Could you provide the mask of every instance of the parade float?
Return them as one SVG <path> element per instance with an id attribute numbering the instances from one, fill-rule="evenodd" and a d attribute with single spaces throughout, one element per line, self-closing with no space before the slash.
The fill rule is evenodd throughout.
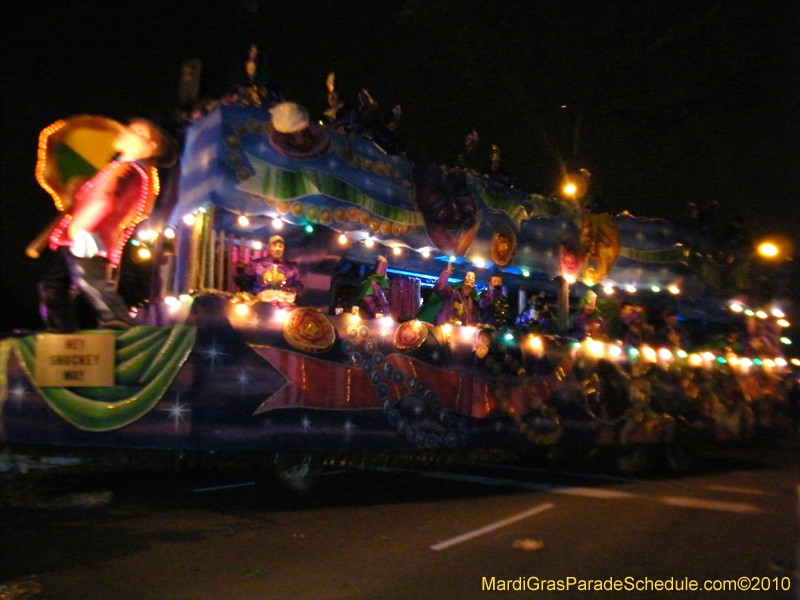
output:
<path id="1" fill-rule="evenodd" d="M 254 453 L 299 478 L 316 462 L 369 463 L 370 457 L 466 455 L 479 449 L 538 455 L 609 450 L 638 465 L 660 461 L 674 469 L 686 468 L 690 447 L 779 431 L 785 381 L 795 366 L 784 354 L 788 306 L 748 304 L 743 294 L 749 262 L 741 250 L 708 234 L 698 222 L 677 223 L 610 212 L 592 194 L 589 173 L 574 173 L 572 193 L 543 196 L 523 192 L 493 165 L 484 173 L 459 160 L 449 165 L 415 164 L 392 143 L 392 123 L 371 127 L 334 113 L 326 125 L 314 122 L 300 106 L 285 102 L 262 103 L 258 93 L 207 106 L 187 125 L 176 175 L 154 204 L 159 172 L 152 168 L 136 214 L 126 223 L 124 256 L 111 278 L 123 282 L 126 267 L 147 273 L 147 292 L 131 310 L 139 312 L 128 327 L 17 334 L 0 342 L 0 438 L 8 454 L 36 456 L 81 451 L 150 449 L 215 454 Z M 60 210 L 113 159 L 119 123 L 84 115 L 61 121 L 42 131 L 37 176 Z M 427 310 L 445 285 L 453 291 L 471 274 L 474 281 L 472 318 L 459 303 L 451 314 Z M 58 246 L 57 233 L 48 232 L 30 252 L 38 256 L 43 245 Z"/>

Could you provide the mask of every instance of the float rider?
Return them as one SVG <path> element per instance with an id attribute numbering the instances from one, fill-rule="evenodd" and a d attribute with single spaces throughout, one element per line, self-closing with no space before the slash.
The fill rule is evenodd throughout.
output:
<path id="1" fill-rule="evenodd" d="M 468 326 L 478 325 L 479 320 L 477 312 L 478 304 L 478 295 L 475 289 L 475 272 L 467 272 L 464 280 L 451 285 L 447 283 L 452 271 L 452 263 L 448 262 L 446 267 L 440 275 L 429 298 L 418 313 L 416 319 L 436 325 L 441 325 L 445 323 L 453 323 Z"/>
<path id="2" fill-rule="evenodd" d="M 277 234 L 269 238 L 269 250 L 267 255 L 250 261 L 245 268 L 243 274 L 237 278 L 236 283 L 242 291 L 253 293 L 262 301 L 267 302 L 284 309 L 293 308 L 299 296 L 303 294 L 304 288 L 298 266 L 284 257 L 285 249 L 285 239 Z"/>

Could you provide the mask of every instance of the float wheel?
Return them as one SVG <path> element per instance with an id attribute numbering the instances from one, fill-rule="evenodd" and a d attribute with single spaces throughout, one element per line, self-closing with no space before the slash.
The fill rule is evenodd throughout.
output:
<path id="1" fill-rule="evenodd" d="M 306 493 L 312 490 L 317 483 L 322 472 L 322 461 L 316 456 L 312 454 L 278 452 L 274 455 L 273 464 L 273 473 L 284 489 L 294 493 Z"/>

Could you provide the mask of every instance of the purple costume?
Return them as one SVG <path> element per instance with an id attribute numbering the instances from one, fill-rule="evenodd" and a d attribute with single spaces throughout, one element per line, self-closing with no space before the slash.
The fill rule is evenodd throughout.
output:
<path id="1" fill-rule="evenodd" d="M 509 304 L 507 298 L 499 288 L 489 286 L 480 293 L 479 300 L 479 306 L 481 310 L 481 322 L 498 327 L 507 325 L 509 321 L 508 308 Z"/>
<path id="2" fill-rule="evenodd" d="M 299 273 L 299 269 L 295 263 L 283 259 L 277 260 L 268 255 L 252 261 L 246 267 L 246 274 L 254 277 L 252 292 L 257 294 L 265 290 L 278 290 L 295 293 L 299 297 L 304 289 Z"/>
<path id="3" fill-rule="evenodd" d="M 390 288 L 385 276 L 374 275 L 362 284 L 362 295 L 359 299 L 359 307 L 364 317 L 369 318 L 374 318 L 378 315 L 390 315 L 390 307 L 384 291 Z"/>
<path id="4" fill-rule="evenodd" d="M 605 320 L 595 310 L 588 314 L 585 311 L 574 317 L 574 324 L 577 335 L 577 339 L 583 339 L 587 337 L 595 337 L 606 334 Z"/>
<path id="5" fill-rule="evenodd" d="M 361 284 L 358 297 L 358 303 L 359 309 L 364 317 L 369 318 L 374 318 L 379 315 L 389 315 L 390 311 L 389 303 L 384 292 L 390 290 L 390 285 L 387 279 L 386 272 L 388 264 L 385 257 L 379 256 L 376 263 L 374 272 Z"/>
<path id="6" fill-rule="evenodd" d="M 477 308 L 478 296 L 473 286 L 468 293 L 461 292 L 465 282 L 459 282 L 451 286 L 447 284 L 450 273 L 446 270 L 441 273 L 433 289 L 434 292 L 417 315 L 418 320 L 439 325 L 457 320 L 461 321 L 461 325 L 472 326 L 478 324 Z"/>

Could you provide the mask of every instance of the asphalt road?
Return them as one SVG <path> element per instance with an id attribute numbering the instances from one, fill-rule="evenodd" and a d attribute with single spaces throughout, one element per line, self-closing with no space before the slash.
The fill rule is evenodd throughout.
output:
<path id="1" fill-rule="evenodd" d="M 10 505 L 2 508 L 0 580 L 0 598 L 58 600 L 470 599 L 500 597 L 539 598 L 800 598 L 798 571 L 798 444 L 770 448 L 724 450 L 702 455 L 696 471 L 680 477 L 647 474 L 638 478 L 622 477 L 599 465 L 536 465 L 520 463 L 379 471 L 327 470 L 313 493 L 297 496 L 275 492 L 245 472 L 229 471 L 176 473 L 110 469 L 48 473 L 28 487 L 18 487 Z M 68 501 L 99 504 L 91 508 L 57 508 Z M 701 589 L 682 592 L 694 582 Z"/>

